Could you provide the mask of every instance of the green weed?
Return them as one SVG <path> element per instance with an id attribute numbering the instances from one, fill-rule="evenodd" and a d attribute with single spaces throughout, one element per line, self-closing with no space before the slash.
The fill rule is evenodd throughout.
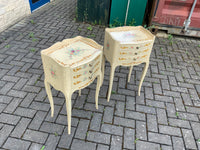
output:
<path id="1" fill-rule="evenodd" d="M 32 24 L 35 24 L 34 20 L 30 20 L 31 25 Z"/>
<path id="2" fill-rule="evenodd" d="M 5 48 L 10 48 L 10 45 L 6 45 Z"/>
<path id="3" fill-rule="evenodd" d="M 92 26 L 90 25 L 87 29 L 91 31 L 93 30 Z"/>
<path id="4" fill-rule="evenodd" d="M 35 48 L 31 48 L 30 50 L 31 52 L 35 52 L 37 50 Z"/>
<path id="5" fill-rule="evenodd" d="M 30 38 L 34 38 L 34 33 L 32 32 L 30 32 L 29 35 Z"/>
<path id="6" fill-rule="evenodd" d="M 135 143 L 140 139 L 138 138 L 136 138 L 134 142 Z"/>
<path id="7" fill-rule="evenodd" d="M 42 146 L 43 147 L 39 150 L 44 150 L 45 146 L 46 145 Z"/>

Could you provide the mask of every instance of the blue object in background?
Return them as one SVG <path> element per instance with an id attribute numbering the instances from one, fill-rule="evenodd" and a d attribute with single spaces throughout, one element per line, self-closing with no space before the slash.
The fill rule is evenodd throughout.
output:
<path id="1" fill-rule="evenodd" d="M 45 4 L 51 1 L 49 0 L 29 0 L 31 11 L 31 12 Z"/>

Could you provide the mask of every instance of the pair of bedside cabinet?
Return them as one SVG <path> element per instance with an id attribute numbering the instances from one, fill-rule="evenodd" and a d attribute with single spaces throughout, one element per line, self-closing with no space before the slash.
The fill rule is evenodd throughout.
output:
<path id="1" fill-rule="evenodd" d="M 104 43 L 104 47 L 98 44 L 92 39 L 86 38 L 80 36 L 73 38 L 64 40 L 55 44 L 47 49 L 41 51 L 41 55 L 42 59 L 45 77 L 44 81 L 46 92 L 47 93 L 51 108 L 51 115 L 53 118 L 54 110 L 54 104 L 52 95 L 51 90 L 52 85 L 56 90 L 60 91 L 64 94 L 66 101 L 66 105 L 68 125 L 68 134 L 72 133 L 71 132 L 71 97 L 74 91 L 79 90 L 79 95 L 81 94 L 81 90 L 89 85 L 97 78 L 97 82 L 95 99 L 96 109 L 98 109 L 98 97 L 100 88 L 103 82 L 104 75 L 105 59 L 109 61 L 111 66 L 109 86 L 108 92 L 107 101 L 109 101 L 111 93 L 115 68 L 118 66 L 130 66 L 128 78 L 128 82 L 130 81 L 131 75 L 132 70 L 134 65 L 138 65 L 142 63 L 145 63 L 138 90 L 138 95 L 140 95 L 141 86 L 147 71 L 149 64 L 149 60 L 151 52 L 155 38 L 149 31 L 140 26 L 134 27 L 130 27 L 126 26 L 124 27 L 110 28 L 106 28 L 105 33 Z"/>

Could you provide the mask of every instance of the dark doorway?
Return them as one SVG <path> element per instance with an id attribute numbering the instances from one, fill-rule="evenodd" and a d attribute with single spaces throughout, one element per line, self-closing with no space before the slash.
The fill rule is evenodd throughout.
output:
<path id="1" fill-rule="evenodd" d="M 45 4 L 51 1 L 49 0 L 29 0 L 31 11 L 31 12 Z"/>

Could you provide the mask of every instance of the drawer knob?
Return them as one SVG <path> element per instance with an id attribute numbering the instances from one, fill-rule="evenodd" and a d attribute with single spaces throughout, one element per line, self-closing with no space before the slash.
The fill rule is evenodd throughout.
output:
<path id="1" fill-rule="evenodd" d="M 136 49 L 139 49 L 139 47 L 136 47 Z"/>
<path id="2" fill-rule="evenodd" d="M 138 53 L 135 53 L 136 56 Z"/>
<path id="3" fill-rule="evenodd" d="M 92 64 L 89 64 L 90 67 L 92 67 Z"/>

